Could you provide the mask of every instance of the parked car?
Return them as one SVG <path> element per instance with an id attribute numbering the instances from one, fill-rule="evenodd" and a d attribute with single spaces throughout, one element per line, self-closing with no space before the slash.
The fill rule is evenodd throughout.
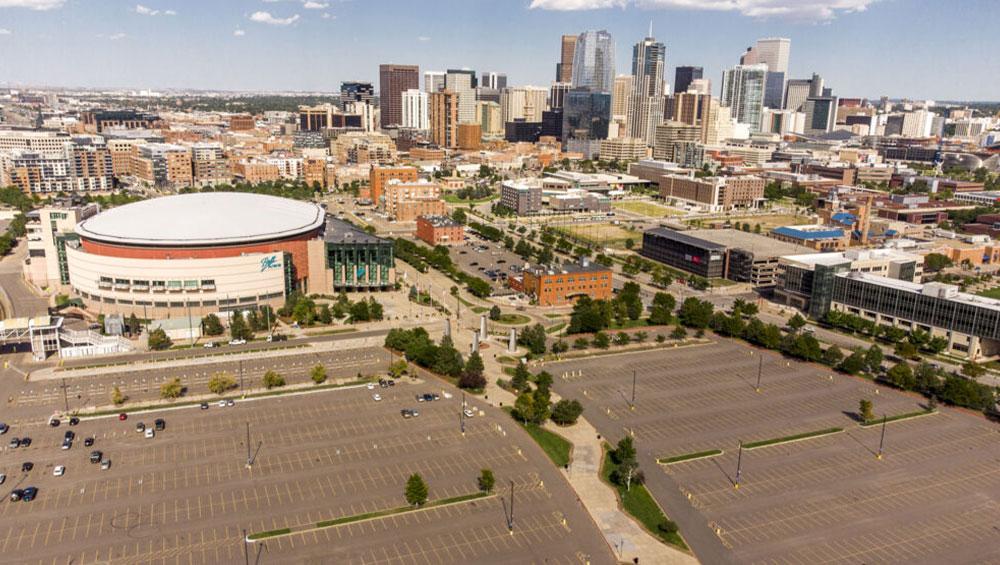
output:
<path id="1" fill-rule="evenodd" d="M 283 342 L 288 340 L 288 336 L 281 334 L 273 334 L 268 336 L 267 341 L 270 342 Z"/>
<path id="2" fill-rule="evenodd" d="M 69 450 L 72 446 L 72 440 L 66 439 L 64 439 L 62 443 L 61 448 L 63 450 Z"/>
<path id="3" fill-rule="evenodd" d="M 22 437 L 20 441 L 20 447 L 25 448 L 30 446 L 33 440 L 29 437 Z"/>
<path id="4" fill-rule="evenodd" d="M 23 462 L 21 467 L 21 471 L 25 473 L 30 472 L 33 468 L 33 463 L 29 461 L 30 462 Z"/>
<path id="5" fill-rule="evenodd" d="M 145 430 L 145 438 L 149 439 L 154 438 L 155 434 L 155 432 L 153 428 L 149 428 Z"/>
<path id="6" fill-rule="evenodd" d="M 12 437 L 8 444 L 9 448 L 14 449 L 20 447 L 21 441 L 20 439 L 16 437 Z"/>
<path id="7" fill-rule="evenodd" d="M 232 346 L 243 345 L 247 343 L 248 342 L 244 339 L 234 339 L 229 342 L 229 345 Z"/>
<path id="8" fill-rule="evenodd" d="M 75 434 L 73 431 L 67 430 L 64 435 L 64 440 L 68 440 L 71 441 L 75 439 Z"/>
<path id="9" fill-rule="evenodd" d="M 235 405 L 235 401 L 231 399 L 230 399 L 226 401 L 226 406 L 231 407 L 232 407 Z"/>
<path id="10" fill-rule="evenodd" d="M 206 342 L 203 346 L 203 348 L 213 348 L 217 346 L 218 345 L 214 342 Z"/>
<path id="11" fill-rule="evenodd" d="M 106 470 L 110 469 L 111 465 L 111 460 L 109 459 L 104 459 L 103 461 L 102 459 L 100 466 L 101 470 Z"/>
<path id="12" fill-rule="evenodd" d="M 204 402 L 200 404 L 200 409 L 202 410 L 206 410 L 209 408 L 209 404 L 206 402 Z"/>
<path id="13" fill-rule="evenodd" d="M 144 423 L 142 422 L 138 422 L 135 427 L 135 432 L 140 433 L 144 432 L 146 428 Z"/>
<path id="14" fill-rule="evenodd" d="M 23 494 L 21 500 L 25 502 L 30 502 L 34 500 L 37 496 L 38 490 L 36 487 L 28 487 L 24 489 Z"/>
<path id="15" fill-rule="evenodd" d="M 95 439 L 94 437 L 86 437 L 84 441 L 84 446 L 86 447 L 90 447 L 94 445 Z"/>
<path id="16" fill-rule="evenodd" d="M 165 420 L 161 419 L 156 419 L 154 423 L 154 424 L 156 431 L 163 431 L 165 428 Z"/>
<path id="17" fill-rule="evenodd" d="M 462 411 L 464 412 L 462 413 L 466 416 L 464 417 L 470 418 L 474 417 L 474 412 L 470 409 L 466 409 Z"/>
<path id="18" fill-rule="evenodd" d="M 81 420 L 77 417 L 71 417 L 68 422 L 70 426 L 75 426 L 79 424 Z"/>
<path id="19" fill-rule="evenodd" d="M 401 409 L 401 414 L 404 419 L 407 419 L 412 418 L 412 414 L 411 410 L 407 409 Z"/>
<path id="20" fill-rule="evenodd" d="M 89 459 L 92 464 L 95 464 L 101 462 L 103 455 L 102 451 L 96 450 L 90 453 Z"/>
<path id="21" fill-rule="evenodd" d="M 61 465 L 57 466 L 53 469 L 53 476 L 59 477 L 64 475 L 65 473 L 65 466 Z"/>
<path id="22" fill-rule="evenodd" d="M 6 475 L 1 473 L 0 474 L 0 485 L 2 485 L 6 480 Z"/>
<path id="23" fill-rule="evenodd" d="M 119 421 L 123 421 L 127 420 L 128 416 L 127 413 L 120 413 L 118 417 Z"/>
<path id="24" fill-rule="evenodd" d="M 9 427 L 7 424 L 0 422 L 0 435 L 6 434 L 9 429 Z"/>
<path id="25" fill-rule="evenodd" d="M 226 402 L 225 400 L 221 400 L 218 402 L 218 406 L 220 407 L 224 407 L 226 406 Z"/>
<path id="26" fill-rule="evenodd" d="M 373 400 L 376 401 L 381 401 L 382 399 L 382 398 L 379 394 L 375 393 L 377 394 L 372 395 Z"/>
<path id="27" fill-rule="evenodd" d="M 24 493 L 23 489 L 14 489 L 10 495 L 10 501 L 14 502 L 22 500 Z"/>
<path id="28" fill-rule="evenodd" d="M 51 427 L 58 427 L 60 424 L 60 420 L 57 418 L 50 418 L 47 424 Z"/>

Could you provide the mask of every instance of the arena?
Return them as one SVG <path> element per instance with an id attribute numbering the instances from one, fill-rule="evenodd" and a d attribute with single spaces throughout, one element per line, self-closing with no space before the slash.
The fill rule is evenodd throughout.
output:
<path id="1" fill-rule="evenodd" d="M 80 222 L 74 230 L 78 239 L 65 245 L 65 261 L 71 288 L 93 312 L 132 314 L 146 318 L 181 316 L 250 308 L 266 304 L 277 307 L 292 290 L 317 293 L 364 288 L 385 288 L 391 281 L 391 245 L 326 216 L 325 210 L 317 204 L 264 195 L 232 192 L 211 192 L 176 195 L 152 199 L 108 210 Z M 325 237 L 329 233 L 355 233 L 381 252 L 359 257 L 376 264 L 345 267 L 333 274 L 328 259 L 338 244 Z M 363 272 L 365 279 L 345 281 L 344 271 Z"/>

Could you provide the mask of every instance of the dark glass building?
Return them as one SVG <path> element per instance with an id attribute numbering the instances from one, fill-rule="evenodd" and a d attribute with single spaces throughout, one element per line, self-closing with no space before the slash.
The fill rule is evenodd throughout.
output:
<path id="1" fill-rule="evenodd" d="M 326 249 L 327 267 L 333 271 L 333 289 L 337 291 L 344 290 L 384 289 L 393 285 L 391 273 L 394 267 L 394 259 L 393 244 L 391 240 L 377 237 L 357 228 L 349 223 L 331 218 L 327 220 L 324 238 Z"/>
<path id="2" fill-rule="evenodd" d="M 519 118 L 504 124 L 505 130 L 505 140 L 511 142 L 537 142 L 543 130 L 543 122 L 526 122 L 523 118 Z"/>
<path id="3" fill-rule="evenodd" d="M 599 141 L 607 138 L 611 114 L 611 95 L 607 93 L 594 91 L 584 88 L 575 88 L 567 91 L 564 100 L 563 111 L 562 132 L 564 141 L 573 140 Z"/>
<path id="4" fill-rule="evenodd" d="M 690 85 L 693 80 L 703 78 L 703 68 L 692 66 L 678 66 L 675 72 L 674 93 L 686 93 Z"/>
<path id="5" fill-rule="evenodd" d="M 665 228 L 657 228 L 644 232 L 641 254 L 645 257 L 706 278 L 721 278 L 726 272 L 727 248 L 723 245 L 714 243 Z"/>

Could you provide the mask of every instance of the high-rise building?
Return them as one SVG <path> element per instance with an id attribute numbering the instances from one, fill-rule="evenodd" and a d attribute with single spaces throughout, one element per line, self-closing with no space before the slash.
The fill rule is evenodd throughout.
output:
<path id="1" fill-rule="evenodd" d="M 373 166 L 369 172 L 369 188 L 372 199 L 376 205 L 379 205 L 386 186 L 390 180 L 396 180 L 404 182 L 415 182 L 419 179 L 418 170 L 414 167 L 397 167 Z"/>
<path id="2" fill-rule="evenodd" d="M 810 79 L 792 79 L 788 80 L 784 99 L 784 109 L 796 111 L 802 111 L 808 97 L 818 97 L 823 96 L 824 86 L 823 80 L 819 75 L 814 73 Z"/>
<path id="3" fill-rule="evenodd" d="M 588 88 L 596 92 L 610 93 L 612 88 L 615 74 L 615 49 L 613 37 L 605 30 L 595 31 L 591 30 L 580 34 L 576 43 L 572 72 L 572 83 L 574 88 Z"/>
<path id="4" fill-rule="evenodd" d="M 712 89 L 711 80 L 707 78 L 697 78 L 692 80 L 687 89 L 687 91 L 705 95 L 711 95 Z"/>
<path id="5" fill-rule="evenodd" d="M 648 145 L 652 145 L 654 139 L 656 126 L 662 122 L 664 103 L 664 74 L 666 58 L 666 49 L 664 44 L 655 40 L 651 34 L 636 44 L 633 49 L 632 74 L 633 78 L 631 98 L 628 110 L 627 128 L 629 137 L 645 140 Z"/>
<path id="6" fill-rule="evenodd" d="M 477 121 L 480 125 L 482 136 L 488 138 L 497 138 L 504 136 L 504 123 L 502 119 L 501 107 L 499 103 L 491 101 L 477 101 Z"/>
<path id="7" fill-rule="evenodd" d="M 429 117 L 432 142 L 442 148 L 457 148 L 457 126 L 459 122 L 459 95 L 449 90 L 429 93 Z"/>
<path id="8" fill-rule="evenodd" d="M 459 149 L 474 151 L 480 148 L 482 133 L 481 127 L 479 123 L 472 123 L 468 124 L 459 124 L 457 130 L 457 144 Z"/>
<path id="9" fill-rule="evenodd" d="M 584 158 L 590 158 L 599 153 L 600 140 L 608 138 L 608 130 L 611 118 L 611 97 L 609 93 L 593 91 L 587 88 L 575 88 L 567 92 L 564 102 L 563 113 L 563 133 L 564 143 L 569 151 L 578 151 L 584 154 Z"/>
<path id="10" fill-rule="evenodd" d="M 384 64 L 379 66 L 380 86 L 379 90 L 380 102 L 380 126 L 384 128 L 393 125 L 401 125 L 403 120 L 402 99 L 402 93 L 411 89 L 419 89 L 419 67 L 415 65 Z"/>
<path id="11" fill-rule="evenodd" d="M 518 119 L 523 119 L 527 122 L 542 122 L 542 114 L 546 109 L 546 103 L 548 92 L 546 88 L 531 86 L 509 87 L 502 91 L 500 105 L 504 123 L 514 121 Z"/>
<path id="12" fill-rule="evenodd" d="M 721 98 L 722 103 L 730 108 L 733 116 L 740 123 L 748 125 L 751 131 L 759 131 L 763 106 L 764 90 L 768 68 L 766 64 L 755 64 L 753 65 L 738 65 L 731 69 L 724 71 Z"/>
<path id="13" fill-rule="evenodd" d="M 446 73 L 439 71 L 425 71 L 424 76 L 424 90 L 429 93 L 432 92 L 437 92 L 445 88 L 445 79 Z"/>
<path id="14" fill-rule="evenodd" d="M 483 87 L 499 91 L 507 87 L 507 75 L 503 73 L 491 72 L 481 71 L 480 86 Z"/>
<path id="15" fill-rule="evenodd" d="M 618 75 L 614 81 L 612 92 L 612 117 L 616 118 L 620 117 L 623 121 L 626 120 L 629 113 L 630 99 L 633 88 L 633 83 L 634 77 L 631 75 Z"/>
<path id="16" fill-rule="evenodd" d="M 687 91 L 693 80 L 703 78 L 703 68 L 692 66 L 678 66 L 675 71 L 675 76 L 674 93 L 683 93 Z"/>
<path id="17" fill-rule="evenodd" d="M 575 50 L 577 42 L 577 36 L 571 35 L 563 35 L 561 39 L 561 48 L 560 61 L 557 65 L 556 74 L 556 82 L 563 83 L 571 83 L 573 75 L 573 63 L 575 55 Z"/>
<path id="18" fill-rule="evenodd" d="M 554 110 L 562 108 L 566 92 L 572 87 L 571 83 L 565 82 L 555 82 L 550 86 L 549 107 Z"/>
<path id="19" fill-rule="evenodd" d="M 429 96 L 427 92 L 415 88 L 411 88 L 404 91 L 401 95 L 401 125 L 405 128 L 409 128 L 424 131 L 429 130 L 429 121 L 428 112 Z"/>
<path id="20" fill-rule="evenodd" d="M 466 69 L 457 70 L 455 69 L 450 69 L 446 72 L 445 79 L 445 88 L 458 96 L 458 119 L 459 123 L 471 123 L 475 122 L 475 104 L 476 100 L 475 89 L 477 85 L 476 77 L 474 71 Z"/>
<path id="21" fill-rule="evenodd" d="M 351 81 L 346 81 L 341 83 L 341 89 L 340 100 L 342 105 L 348 102 L 361 102 L 372 103 L 374 99 L 374 88 L 371 82 Z"/>
<path id="22" fill-rule="evenodd" d="M 821 96 L 815 97 L 810 96 L 804 105 L 805 121 L 805 126 L 803 132 L 806 135 L 821 135 L 832 131 L 833 127 L 836 122 L 837 102 L 837 97 L 825 97 Z"/>
<path id="23" fill-rule="evenodd" d="M 741 58 L 740 63 L 744 65 L 757 64 L 765 64 L 769 67 L 765 83 L 765 90 L 764 105 L 770 108 L 780 108 L 782 104 L 786 76 L 787 76 L 790 51 L 790 40 L 786 38 L 764 38 L 757 41 L 755 46 L 748 49 Z"/>

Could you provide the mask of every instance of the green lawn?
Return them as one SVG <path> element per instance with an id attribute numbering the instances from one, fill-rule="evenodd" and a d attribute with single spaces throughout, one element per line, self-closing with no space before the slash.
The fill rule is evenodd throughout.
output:
<path id="1" fill-rule="evenodd" d="M 988 289 L 975 293 L 979 296 L 995 299 L 1000 299 L 1000 287 L 996 287 Z"/>
<path id="2" fill-rule="evenodd" d="M 835 427 L 826 429 L 777 438 L 747 443 L 743 444 L 743 449 L 751 449 L 806 439 L 828 435 L 835 433 L 842 432 L 844 429 Z"/>
<path id="3" fill-rule="evenodd" d="M 630 212 L 655 218 L 660 218 L 684 215 L 684 212 L 649 202 L 641 201 L 620 201 L 612 203 L 614 208 Z"/>
<path id="4" fill-rule="evenodd" d="M 609 485 L 616 489 L 621 506 L 627 513 L 635 518 L 651 533 L 665 543 L 675 546 L 683 550 L 689 549 L 678 532 L 669 533 L 662 531 L 657 527 L 668 519 L 644 485 L 633 484 L 628 491 L 624 486 L 614 484 L 611 480 L 611 476 L 616 467 L 611 458 L 611 446 L 604 444 L 604 457 L 600 473 L 602 480 Z"/>
<path id="5" fill-rule="evenodd" d="M 656 461 L 661 464 L 669 465 L 670 464 L 688 461 L 721 455 L 724 451 L 716 449 L 698 452 L 674 456 L 664 458 L 660 458 Z"/>
<path id="6" fill-rule="evenodd" d="M 532 320 L 529 317 L 521 314 L 511 313 L 502 313 L 499 319 L 494 321 L 498 323 L 506 325 L 520 325 L 528 323 Z"/>
<path id="7" fill-rule="evenodd" d="M 615 330 L 630 329 L 635 328 L 644 327 L 648 326 L 648 319 L 640 318 L 636 320 L 631 320 L 627 319 L 620 325 L 613 321 L 611 325 L 608 329 L 611 330 Z"/>
<path id="8" fill-rule="evenodd" d="M 496 194 L 492 195 L 486 198 L 473 200 L 464 200 L 460 199 L 453 193 L 445 193 L 442 198 L 446 202 L 452 204 L 465 204 L 463 205 L 471 204 L 475 205 L 480 204 L 498 199 L 500 195 Z"/>
<path id="9" fill-rule="evenodd" d="M 560 435 L 545 429 L 535 424 L 530 423 L 526 424 L 514 417 L 512 408 L 506 407 L 504 408 L 521 427 L 525 429 L 528 433 L 558 467 L 564 467 L 569 464 L 572 447 L 571 443 Z"/>
<path id="10" fill-rule="evenodd" d="M 913 418 L 935 413 L 935 410 L 920 410 L 918 411 L 910 412 L 887 417 L 884 420 L 887 423 Z M 883 418 L 877 418 L 872 420 L 866 421 L 860 424 L 861 427 L 869 427 L 881 425 L 883 423 Z"/>
<path id="11" fill-rule="evenodd" d="M 551 334 L 555 334 L 557 333 L 567 326 L 567 323 L 561 322 L 546 329 L 546 333 Z"/>

